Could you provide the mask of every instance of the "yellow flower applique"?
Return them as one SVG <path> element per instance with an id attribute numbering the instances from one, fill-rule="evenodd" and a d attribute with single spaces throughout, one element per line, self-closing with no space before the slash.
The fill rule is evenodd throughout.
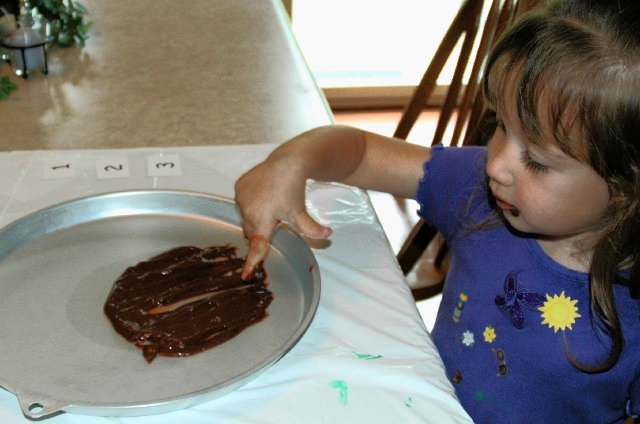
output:
<path id="1" fill-rule="evenodd" d="M 489 326 L 487 326 L 484 331 L 483 334 L 485 342 L 490 343 L 491 343 L 495 340 L 497 336 L 493 327 Z"/>

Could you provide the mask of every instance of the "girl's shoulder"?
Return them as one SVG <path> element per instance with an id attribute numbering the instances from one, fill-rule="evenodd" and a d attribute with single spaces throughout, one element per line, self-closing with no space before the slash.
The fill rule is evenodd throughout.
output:
<path id="1" fill-rule="evenodd" d="M 424 191 L 426 195 L 435 196 L 448 196 L 453 188 L 476 187 L 486 176 L 485 168 L 486 162 L 486 148 L 478 146 L 448 147 L 438 145 L 431 148 L 431 158 L 423 164 L 424 176 L 420 183 L 419 194 Z"/>
<path id="2" fill-rule="evenodd" d="M 488 202 L 485 171 L 486 159 L 486 148 L 478 146 L 448 147 L 437 145 L 431 149 L 431 158 L 423 164 L 424 174 L 415 196 L 419 206 L 418 214 L 427 222 L 439 228 L 444 234 L 449 226 L 456 226 L 462 222 L 468 221 L 470 209 L 474 209 L 474 219 L 488 214 L 491 209 Z"/>
<path id="3" fill-rule="evenodd" d="M 463 175 L 468 175 L 474 172 L 480 171 L 484 174 L 484 166 L 486 162 L 487 147 L 483 146 L 472 146 L 450 147 L 439 144 L 431 147 L 431 159 L 425 163 L 425 170 L 431 168 L 437 169 L 443 166 L 443 170 L 452 170 L 450 166 L 468 165 L 471 168 L 464 168 Z"/>

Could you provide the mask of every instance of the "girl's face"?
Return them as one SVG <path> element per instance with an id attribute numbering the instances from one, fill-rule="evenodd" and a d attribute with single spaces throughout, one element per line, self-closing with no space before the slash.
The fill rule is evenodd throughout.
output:
<path id="1" fill-rule="evenodd" d="M 609 193 L 606 181 L 587 164 L 569 156 L 562 151 L 553 140 L 548 131 L 543 136 L 545 143 L 541 144 L 532 142 L 523 131 L 518 120 L 508 116 L 499 116 L 499 125 L 489 145 L 486 171 L 490 179 L 490 189 L 506 219 L 517 231 L 533 234 L 540 238 L 570 241 L 583 240 L 597 230 L 609 202 Z"/>

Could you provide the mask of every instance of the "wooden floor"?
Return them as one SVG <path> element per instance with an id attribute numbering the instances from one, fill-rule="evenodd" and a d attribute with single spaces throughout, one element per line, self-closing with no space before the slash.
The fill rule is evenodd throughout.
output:
<path id="1" fill-rule="evenodd" d="M 418 219 L 416 212 L 418 203 L 412 200 L 397 199 L 385 193 L 369 192 L 373 205 L 386 233 L 392 248 L 397 253 L 403 242 Z M 372 111 L 334 111 L 335 121 L 339 124 L 349 125 L 385 135 L 392 136 L 402 111 L 392 110 L 374 110 Z M 408 141 L 419 144 L 429 145 L 435 129 L 437 117 L 437 112 L 427 112 L 423 113 L 420 119 L 409 136 Z M 406 277 L 410 286 L 419 287 L 429 282 L 439 279 L 440 275 L 434 275 L 433 269 L 428 262 L 423 261 Z M 433 298 L 417 302 L 418 309 L 428 329 L 432 329 L 440 299 L 440 295 Z"/>

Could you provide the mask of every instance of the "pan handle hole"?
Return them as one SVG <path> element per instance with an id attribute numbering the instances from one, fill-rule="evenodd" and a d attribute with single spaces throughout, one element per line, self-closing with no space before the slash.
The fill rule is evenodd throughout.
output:
<path id="1" fill-rule="evenodd" d="M 30 405 L 29 404 L 28 411 L 32 413 L 40 413 L 44 410 L 44 406 L 42 404 L 38 403 L 34 403 Z"/>

